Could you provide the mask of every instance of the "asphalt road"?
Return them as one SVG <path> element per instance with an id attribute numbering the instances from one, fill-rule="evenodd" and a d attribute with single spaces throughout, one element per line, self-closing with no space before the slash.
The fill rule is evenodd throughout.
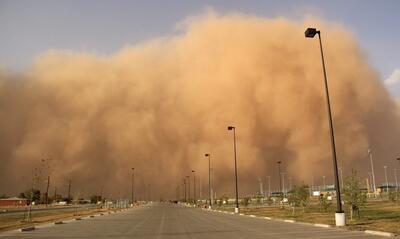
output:
<path id="1" fill-rule="evenodd" d="M 46 226 L 30 232 L 11 232 L 0 234 L 0 238 L 115 238 L 140 238 L 147 239 L 172 238 L 176 239 L 191 238 L 223 239 L 252 238 L 294 238 L 298 239 L 303 238 L 385 238 L 360 232 L 352 232 L 341 229 L 333 228 L 324 228 L 307 225 L 258 218 L 207 211 L 196 208 L 191 208 L 177 205 L 165 204 L 154 204 L 149 206 L 145 206 L 129 210 L 114 214 L 85 219 L 80 221 L 72 221 L 65 224 Z"/>

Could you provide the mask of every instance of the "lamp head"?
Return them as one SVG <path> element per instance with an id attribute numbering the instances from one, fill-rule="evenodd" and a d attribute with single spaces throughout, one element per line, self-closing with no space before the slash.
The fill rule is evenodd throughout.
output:
<path id="1" fill-rule="evenodd" d="M 318 33 L 320 32 L 315 28 L 307 28 L 305 32 L 305 37 L 310 38 L 312 38 Z"/>
<path id="2" fill-rule="evenodd" d="M 206 155 L 205 153 L 205 157 L 207 157 L 211 155 L 207 153 Z"/>
<path id="3" fill-rule="evenodd" d="M 228 130 L 232 130 L 236 127 L 233 126 L 228 126 Z"/>

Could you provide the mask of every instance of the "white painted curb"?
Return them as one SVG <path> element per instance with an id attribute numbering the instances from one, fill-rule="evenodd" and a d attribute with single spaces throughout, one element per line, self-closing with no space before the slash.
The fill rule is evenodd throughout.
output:
<path id="1" fill-rule="evenodd" d="M 314 224 L 314 226 L 318 227 L 322 227 L 327 228 L 332 227 L 330 225 L 326 224 Z"/>
<path id="2" fill-rule="evenodd" d="M 292 223 L 296 223 L 295 222 L 294 220 L 287 219 L 285 220 L 283 221 L 285 222 Z"/>
<path id="3" fill-rule="evenodd" d="M 366 230 L 365 233 L 370 234 L 389 237 L 394 237 L 395 235 L 393 233 L 385 232 L 378 231 Z"/>

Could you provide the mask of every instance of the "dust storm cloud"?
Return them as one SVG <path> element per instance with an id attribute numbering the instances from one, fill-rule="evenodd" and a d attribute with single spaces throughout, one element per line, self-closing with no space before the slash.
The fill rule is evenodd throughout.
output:
<path id="1" fill-rule="evenodd" d="M 61 193 L 65 194 L 67 181 L 71 178 L 73 195 L 98 193 L 103 189 L 106 196 L 130 196 L 130 169 L 135 166 L 137 198 L 175 197 L 176 187 L 191 170 L 196 170 L 197 178 L 201 178 L 203 195 L 206 195 L 208 165 L 203 153 L 212 154 L 213 184 L 218 196 L 224 194 L 233 195 L 233 158 L 232 133 L 225 128 L 231 124 L 237 126 L 239 178 L 241 195 L 254 192 L 258 187 L 256 179 L 271 175 L 274 189 L 278 184 L 276 161 L 282 161 L 283 170 L 295 183 L 316 181 L 326 174 L 328 183 L 332 183 L 332 168 L 322 70 L 317 39 L 305 39 L 304 32 L 306 26 L 321 27 L 332 101 L 339 162 L 345 173 L 356 167 L 365 177 L 369 169 L 367 147 L 373 148 L 378 183 L 383 164 L 388 164 L 398 153 L 399 128 L 397 107 L 380 82 L 377 74 L 370 65 L 365 54 L 349 32 L 340 26 L 306 20 L 300 23 L 281 18 L 270 19 L 234 14 L 224 15 L 208 14 L 185 22 L 182 32 L 166 37 L 124 47 L 111 56 L 101 56 L 89 53 L 64 50 L 51 50 L 39 56 L 31 68 L 25 72 L 13 75 L 4 70 L 0 75 L 0 146 L 0 193 L 13 194 L 30 187 L 35 168 L 41 167 L 41 158 L 51 158 L 37 187 L 44 189 L 44 179 L 48 173 L 52 176 L 51 192 L 56 185 Z"/>

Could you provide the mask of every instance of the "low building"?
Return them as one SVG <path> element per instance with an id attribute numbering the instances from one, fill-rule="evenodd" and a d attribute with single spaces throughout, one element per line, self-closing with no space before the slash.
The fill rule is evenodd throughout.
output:
<path id="1" fill-rule="evenodd" d="M 29 201 L 30 202 L 28 199 L 24 198 L 10 197 L 12 198 L 8 198 L 0 199 L 0 206 L 25 206 L 29 205 Z"/>

